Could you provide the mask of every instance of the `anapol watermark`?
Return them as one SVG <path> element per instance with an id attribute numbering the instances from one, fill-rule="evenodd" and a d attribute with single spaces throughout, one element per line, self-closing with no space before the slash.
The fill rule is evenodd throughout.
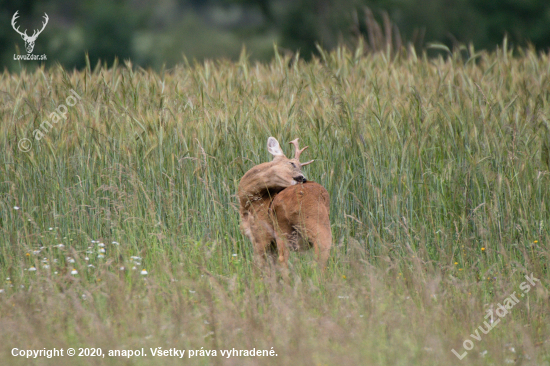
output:
<path id="1" fill-rule="evenodd" d="M 39 141 L 44 137 L 46 133 L 53 129 L 54 125 L 64 120 L 67 120 L 68 107 L 72 107 L 76 105 L 81 99 L 80 95 L 78 95 L 73 89 L 69 89 L 71 94 L 65 100 L 66 105 L 61 103 L 54 111 L 50 113 L 49 118 L 41 123 L 39 129 L 34 129 L 33 134 L 34 140 Z M 18 144 L 18 148 L 23 152 L 27 152 L 31 150 L 32 146 L 32 142 L 29 138 L 24 138 L 19 140 Z"/>

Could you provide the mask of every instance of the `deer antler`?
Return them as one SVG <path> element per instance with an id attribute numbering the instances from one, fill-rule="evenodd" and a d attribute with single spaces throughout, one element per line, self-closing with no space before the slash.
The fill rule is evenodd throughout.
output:
<path id="1" fill-rule="evenodd" d="M 40 31 L 34 30 L 33 35 L 30 37 L 28 38 L 35 39 L 36 39 L 40 33 L 44 30 L 48 22 L 49 18 L 47 14 L 45 13 L 46 14 L 42 17 L 45 19 L 45 22 L 43 22 L 43 26 L 41 30 Z"/>
<path id="2" fill-rule="evenodd" d="M 290 142 L 289 143 L 294 145 L 295 149 L 295 159 L 299 161 L 299 158 L 302 152 L 308 148 L 308 146 L 305 147 L 301 149 L 299 148 L 299 144 L 298 142 L 299 138 L 296 138 L 296 139 Z M 312 160 L 305 163 L 301 163 L 300 165 L 303 166 L 310 164 L 315 161 L 313 160 Z"/>
<path id="3" fill-rule="evenodd" d="M 28 35 L 26 33 L 27 30 L 24 32 L 19 31 L 19 27 L 18 25 L 16 29 L 16 20 L 19 16 L 18 15 L 18 11 L 16 11 L 12 18 L 11 24 L 14 30 L 22 36 L 22 37 L 27 38 L 28 38 Z"/>

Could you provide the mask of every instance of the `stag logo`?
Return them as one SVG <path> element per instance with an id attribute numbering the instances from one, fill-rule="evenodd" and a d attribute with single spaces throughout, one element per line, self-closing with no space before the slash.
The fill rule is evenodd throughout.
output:
<path id="1" fill-rule="evenodd" d="M 23 32 L 19 31 L 19 26 L 16 27 L 16 21 L 18 17 L 18 11 L 16 11 L 12 18 L 11 24 L 13 28 L 17 33 L 21 35 L 25 43 L 25 47 L 28 54 L 32 53 L 34 48 L 36 39 L 41 33 L 47 25 L 49 19 L 47 14 L 45 13 L 44 17 L 43 17 L 45 21 L 43 23 L 42 29 L 38 30 L 35 29 L 31 37 L 27 35 L 27 29 Z"/>

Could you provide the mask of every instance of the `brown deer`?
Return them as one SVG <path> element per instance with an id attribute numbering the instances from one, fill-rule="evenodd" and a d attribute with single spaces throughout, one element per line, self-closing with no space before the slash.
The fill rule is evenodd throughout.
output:
<path id="1" fill-rule="evenodd" d="M 260 164 L 247 171 L 240 181 L 238 189 L 238 195 L 240 203 L 241 231 L 252 241 L 255 259 L 265 263 L 265 257 L 268 252 L 275 252 L 275 232 L 269 216 L 268 210 L 273 198 L 279 192 L 285 188 L 306 180 L 301 171 L 301 167 L 312 162 L 301 164 L 297 159 L 288 159 L 284 154 L 277 140 L 269 136 L 267 143 L 267 149 L 273 156 L 273 161 Z"/>
<path id="2" fill-rule="evenodd" d="M 279 263 L 287 268 L 289 256 L 289 251 L 304 251 L 313 247 L 319 264 L 323 270 L 326 266 L 332 244 L 332 235 L 329 216 L 330 212 L 330 199 L 328 191 L 321 185 L 312 181 L 305 181 L 300 184 L 291 186 L 283 190 L 273 198 L 269 212 L 271 220 L 275 229 L 275 236 L 277 247 Z M 300 154 L 307 148 L 299 149 L 298 138 L 290 142 L 295 145 L 295 159 L 299 161 Z"/>
<path id="3" fill-rule="evenodd" d="M 272 162 L 260 164 L 252 168 L 244 175 L 239 184 L 238 195 L 240 202 L 241 229 L 253 244 L 255 259 L 265 265 L 266 254 L 271 254 L 273 260 L 277 259 L 286 268 L 289 255 L 289 247 L 294 250 L 306 249 L 308 243 L 314 247 L 320 263 L 324 269 L 329 254 L 332 238 L 330 227 L 328 202 L 329 198 L 328 193 L 323 187 L 316 183 L 307 181 L 301 171 L 301 167 L 313 162 L 300 163 L 299 156 L 307 147 L 299 149 L 297 139 L 291 142 L 295 147 L 295 159 L 289 159 L 285 156 L 275 138 L 270 137 L 267 144 L 268 150 L 274 157 Z"/>

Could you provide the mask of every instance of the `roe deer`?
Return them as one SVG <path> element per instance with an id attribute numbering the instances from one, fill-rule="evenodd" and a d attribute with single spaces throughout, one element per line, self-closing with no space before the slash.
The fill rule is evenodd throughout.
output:
<path id="1" fill-rule="evenodd" d="M 287 159 L 275 138 L 269 136 L 267 144 L 268 151 L 273 155 L 273 161 L 260 164 L 250 169 L 241 179 L 238 189 L 238 195 L 240 203 L 241 231 L 252 241 L 255 259 L 265 263 L 266 252 L 275 252 L 275 238 L 273 226 L 270 219 L 268 211 L 273 197 L 284 188 L 306 181 L 301 171 L 301 167 L 311 163 L 312 161 L 302 164 L 296 159 Z"/>
<path id="2" fill-rule="evenodd" d="M 311 181 L 307 181 L 291 186 L 283 190 L 273 198 L 269 211 L 270 218 L 274 227 L 279 263 L 286 268 L 288 265 L 289 251 L 304 251 L 313 246 L 320 268 L 324 270 L 329 256 L 332 243 L 332 235 L 329 217 L 330 209 L 330 199 L 327 190 L 318 183 Z M 308 147 L 299 150 L 298 138 L 290 142 L 295 145 L 295 159 L 299 161 L 300 154 Z"/>
<path id="3" fill-rule="evenodd" d="M 301 171 L 301 167 L 314 162 L 299 163 L 299 156 L 307 147 L 300 150 L 298 144 L 298 138 L 291 142 L 295 147 L 295 159 L 289 159 L 284 155 L 276 139 L 271 136 L 268 140 L 268 150 L 274 157 L 272 162 L 260 164 L 249 170 L 240 181 L 238 195 L 240 203 L 241 229 L 253 244 L 255 258 L 265 265 L 266 254 L 271 254 L 274 261 L 278 257 L 279 263 L 286 267 L 289 255 L 289 248 L 296 250 L 308 249 L 310 245 L 314 247 L 321 267 L 324 268 L 329 255 L 332 239 L 329 217 L 329 196 L 327 191 L 320 185 L 314 182 L 307 182 Z"/>

